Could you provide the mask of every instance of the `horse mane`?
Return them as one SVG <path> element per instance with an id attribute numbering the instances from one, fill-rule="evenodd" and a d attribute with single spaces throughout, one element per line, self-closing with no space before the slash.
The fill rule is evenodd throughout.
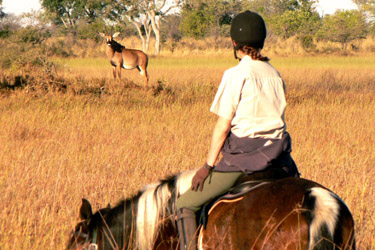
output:
<path id="1" fill-rule="evenodd" d="M 119 221 L 126 210 L 125 219 L 127 224 L 122 229 L 116 228 L 112 233 L 112 234 L 116 241 L 122 241 L 119 237 L 123 236 L 125 233 L 129 239 L 124 239 L 125 242 L 128 241 L 135 245 L 133 249 L 146 250 L 152 249 L 160 228 L 166 220 L 170 220 L 174 221 L 174 217 L 176 213 L 175 203 L 178 197 L 191 187 L 191 181 L 195 171 L 187 171 L 167 178 L 146 186 L 135 195 L 133 197 L 123 200 L 113 208 L 111 209 L 112 213 L 111 217 Z M 132 203 L 134 204 L 135 214 L 132 213 Z M 135 234 L 129 232 L 135 228 Z M 135 225 L 129 225 L 133 221 Z"/>
<path id="2" fill-rule="evenodd" d="M 137 206 L 136 233 L 136 243 L 137 249 L 143 250 L 152 249 L 159 228 L 166 219 L 175 219 L 169 216 L 175 216 L 176 212 L 175 203 L 180 194 L 184 193 L 187 189 L 191 187 L 191 182 L 194 172 L 192 171 L 188 171 L 168 178 L 147 186 L 144 189 L 138 200 Z"/>
<path id="3" fill-rule="evenodd" d="M 114 49 L 119 50 L 126 48 L 125 46 L 114 40 L 112 40 L 111 45 Z"/>

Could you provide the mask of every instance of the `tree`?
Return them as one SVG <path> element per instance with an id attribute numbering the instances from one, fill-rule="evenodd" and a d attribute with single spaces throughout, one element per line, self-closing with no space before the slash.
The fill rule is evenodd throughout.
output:
<path id="1" fill-rule="evenodd" d="M 375 0 L 353 0 L 353 2 L 355 2 L 359 8 L 359 10 L 367 16 L 367 19 L 369 23 L 369 29 L 374 36 L 375 34 Z"/>
<path id="2" fill-rule="evenodd" d="M 180 14 L 173 14 L 165 17 L 164 21 L 161 24 L 161 35 L 163 40 L 167 39 L 167 38 L 172 40 L 175 42 L 179 41 L 181 38 L 182 37 L 181 34 L 180 28 L 181 18 Z"/>
<path id="3" fill-rule="evenodd" d="M 98 17 L 102 17 L 105 13 L 103 11 L 108 3 L 104 0 L 103 1 L 99 0 L 42 0 L 42 7 L 45 9 L 47 17 L 55 22 L 55 24 L 63 24 L 66 28 L 70 29 L 74 28 L 77 22 L 82 19 L 90 23 L 94 22 Z"/>
<path id="4" fill-rule="evenodd" d="M 301 43 L 302 47 L 306 50 L 312 49 L 314 47 L 313 38 L 321 23 L 321 19 L 314 6 L 315 1 L 307 0 L 303 0 L 299 1 L 290 1 L 289 5 L 285 1 L 280 10 L 281 12 L 275 11 L 273 15 L 268 17 L 267 23 L 269 24 L 268 27 L 271 33 L 278 35 L 285 39 L 294 36 L 298 38 Z"/>
<path id="5" fill-rule="evenodd" d="M 6 14 L 3 12 L 2 1 L 3 0 L 0 0 L 0 20 L 4 17 L 5 17 Z"/>
<path id="6" fill-rule="evenodd" d="M 369 12 L 372 16 L 375 16 L 375 0 L 353 0 L 354 3 L 358 6 L 360 10 Z"/>
<path id="7" fill-rule="evenodd" d="M 306 2 L 306 0 L 299 1 L 297 0 L 252 0 L 250 1 L 244 1 L 246 2 L 244 7 L 247 9 L 254 11 L 260 14 L 265 18 L 269 18 L 275 16 L 279 16 L 283 14 L 285 12 L 289 10 L 294 10 L 298 9 L 301 4 L 299 3 L 302 2 Z"/>
<path id="8" fill-rule="evenodd" d="M 125 15 L 128 20 L 135 26 L 139 36 L 142 42 L 142 48 L 145 52 L 149 50 L 149 46 L 151 34 L 151 23 L 147 16 L 143 14 L 144 15 L 140 15 L 138 14 L 134 16 L 132 15 Z"/>
<path id="9" fill-rule="evenodd" d="M 143 7 L 146 11 L 146 13 L 151 22 L 151 24 L 153 31 L 155 35 L 155 54 L 159 54 L 160 48 L 160 23 L 161 19 L 167 15 L 171 10 L 177 7 L 179 7 L 182 2 L 182 0 L 173 0 L 168 7 L 166 4 L 166 0 L 159 1 L 157 0 L 144 0 L 143 3 Z"/>
<path id="10" fill-rule="evenodd" d="M 75 0 L 42 0 L 42 7 L 46 10 L 47 14 L 56 24 L 63 23 L 63 25 L 67 28 L 74 27 L 76 20 L 77 16 L 74 16 L 74 4 Z"/>
<path id="11" fill-rule="evenodd" d="M 112 21 L 118 23 L 123 23 L 130 22 L 135 27 L 140 38 L 142 43 L 142 48 L 144 51 L 148 51 L 150 39 L 151 31 L 151 26 L 150 22 L 145 13 L 140 10 L 136 4 L 135 6 L 133 0 L 109 0 L 109 4 L 107 8 L 107 17 Z"/>
<path id="12" fill-rule="evenodd" d="M 147 51 L 149 46 L 151 31 L 153 31 L 155 38 L 155 54 L 159 54 L 160 48 L 160 23 L 163 18 L 175 8 L 179 7 L 183 0 L 178 0 L 168 1 L 168 6 L 166 0 L 111 0 L 109 15 L 114 21 L 121 22 L 127 20 L 135 26 L 138 32 L 139 36 L 142 41 L 143 50 Z"/>
<path id="13" fill-rule="evenodd" d="M 182 13 L 182 18 L 181 22 L 180 27 L 182 33 L 187 36 L 191 36 L 195 38 L 203 38 L 209 33 L 209 29 L 214 22 L 214 18 L 212 13 L 208 13 L 204 10 L 208 7 L 205 3 L 201 3 L 199 8 L 193 8 L 190 6 L 185 7 Z"/>
<path id="14" fill-rule="evenodd" d="M 15 16 L 17 15 L 10 13 L 12 14 L 5 14 L 5 16 L 1 18 L 0 27 L 0 38 L 7 38 L 13 34 L 11 33 L 13 33 L 20 28 L 21 28 L 20 21 L 21 21 L 19 16 Z"/>
<path id="15" fill-rule="evenodd" d="M 202 0 L 191 0 L 186 2 L 182 9 L 182 18 L 180 26 L 181 30 L 183 34 L 188 36 L 192 36 L 196 38 L 202 38 L 208 35 L 212 35 L 216 38 L 220 35 L 229 35 L 229 29 L 230 28 L 226 29 L 230 24 L 234 15 L 238 13 L 242 10 L 242 2 L 238 0 L 226 1 Z"/>
<path id="16" fill-rule="evenodd" d="M 367 31 L 367 25 L 365 16 L 361 12 L 357 10 L 347 10 L 343 11 L 338 11 L 334 14 L 325 16 L 323 20 L 323 24 L 318 32 L 318 37 L 321 39 L 327 40 L 335 42 L 339 42 L 342 44 L 342 48 L 345 49 L 348 43 L 356 39 L 362 39 L 366 37 Z"/>
<path id="17" fill-rule="evenodd" d="M 320 19 L 319 15 L 313 6 L 314 6 L 315 1 L 307 0 L 303 0 L 299 1 L 270 1 L 270 3 L 274 3 L 274 7 L 267 5 L 263 6 L 263 10 L 267 24 L 268 30 L 272 33 L 282 37 L 283 38 L 287 38 L 298 35 L 309 36 L 313 35 L 317 29 Z"/>

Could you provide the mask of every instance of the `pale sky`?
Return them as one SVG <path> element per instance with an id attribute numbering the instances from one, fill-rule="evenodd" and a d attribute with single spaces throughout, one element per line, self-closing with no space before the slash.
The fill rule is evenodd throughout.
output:
<path id="1" fill-rule="evenodd" d="M 39 10 L 41 6 L 39 0 L 3 0 L 2 5 L 4 9 L 2 10 L 6 13 L 7 13 L 21 14 L 25 12 L 29 12 L 33 10 Z"/>
<path id="2" fill-rule="evenodd" d="M 40 9 L 40 4 L 39 0 L 3 0 L 4 13 L 9 13 L 20 14 L 25 12 L 29 12 L 32 10 L 36 10 Z M 350 0 L 319 0 L 317 7 L 318 12 L 322 15 L 323 14 L 330 14 L 334 13 L 338 9 L 355 9 L 356 5 Z"/>
<path id="3" fill-rule="evenodd" d="M 356 3 L 355 5 L 352 0 L 318 0 L 317 9 L 318 13 L 321 15 L 332 14 L 338 9 L 350 10 L 351 9 L 357 9 Z"/>

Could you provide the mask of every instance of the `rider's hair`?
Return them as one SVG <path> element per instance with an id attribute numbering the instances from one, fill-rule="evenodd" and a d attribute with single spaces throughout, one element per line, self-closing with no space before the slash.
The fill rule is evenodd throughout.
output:
<path id="1" fill-rule="evenodd" d="M 240 50 L 241 50 L 246 54 L 250 56 L 253 60 L 265 61 L 269 61 L 270 59 L 268 57 L 264 56 L 261 55 L 260 50 L 250 46 L 245 45 L 240 48 Z"/>

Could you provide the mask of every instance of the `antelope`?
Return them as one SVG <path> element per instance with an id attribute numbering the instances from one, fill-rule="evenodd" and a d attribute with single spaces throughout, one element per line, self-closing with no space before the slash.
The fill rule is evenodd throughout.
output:
<path id="1" fill-rule="evenodd" d="M 131 69 L 137 68 L 142 76 L 144 76 L 145 82 L 145 86 L 148 86 L 149 77 L 147 72 L 148 60 L 148 56 L 143 51 L 134 49 L 128 49 L 124 46 L 114 40 L 121 32 L 117 32 L 112 35 L 106 35 L 100 32 L 99 34 L 106 39 L 106 53 L 110 60 L 110 62 L 113 67 L 113 75 L 115 80 L 117 74 L 120 80 L 121 78 L 121 68 L 132 70 Z"/>

